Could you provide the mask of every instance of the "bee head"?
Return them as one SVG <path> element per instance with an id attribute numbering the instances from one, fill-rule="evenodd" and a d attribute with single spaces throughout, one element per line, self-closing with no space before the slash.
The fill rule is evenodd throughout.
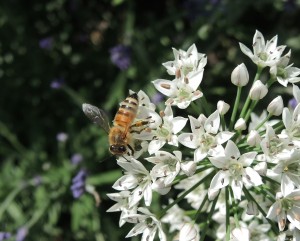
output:
<path id="1" fill-rule="evenodd" d="M 125 145 L 112 145 L 109 147 L 109 151 L 114 155 L 124 155 L 126 153 L 127 149 Z"/>

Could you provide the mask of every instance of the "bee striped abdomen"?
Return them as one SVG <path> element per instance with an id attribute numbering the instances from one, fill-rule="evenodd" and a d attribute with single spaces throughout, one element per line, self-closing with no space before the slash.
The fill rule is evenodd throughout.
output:
<path id="1" fill-rule="evenodd" d="M 135 118 L 137 112 L 138 106 L 138 95 L 135 93 L 126 98 L 121 104 L 119 109 L 115 116 L 114 120 L 114 124 L 117 126 L 120 126 L 126 129 L 128 129 L 132 123 Z"/>

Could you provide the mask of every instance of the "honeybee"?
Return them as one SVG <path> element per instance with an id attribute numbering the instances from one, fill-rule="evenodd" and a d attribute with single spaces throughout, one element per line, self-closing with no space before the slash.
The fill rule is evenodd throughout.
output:
<path id="1" fill-rule="evenodd" d="M 149 121 L 145 120 L 138 121 L 135 123 L 133 123 L 137 113 L 139 105 L 138 94 L 134 93 L 130 95 L 124 100 L 120 104 L 120 106 L 114 118 L 113 125 L 114 126 L 110 127 L 107 116 L 104 111 L 100 109 L 95 106 L 88 104 L 83 104 L 82 107 L 83 111 L 88 118 L 93 122 L 101 127 L 108 133 L 109 145 L 109 150 L 112 154 L 117 156 L 121 156 L 125 154 L 133 154 L 134 150 L 132 141 L 131 136 L 131 132 L 133 127 L 140 127 L 149 123 Z M 130 152 L 127 152 L 129 148 Z"/>

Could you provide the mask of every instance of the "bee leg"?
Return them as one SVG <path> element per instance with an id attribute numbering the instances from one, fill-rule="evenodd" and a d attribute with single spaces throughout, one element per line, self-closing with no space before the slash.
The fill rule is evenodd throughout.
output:
<path id="1" fill-rule="evenodd" d="M 130 128 L 139 127 L 147 125 L 151 122 L 147 120 L 141 120 L 134 123 L 134 124 L 130 126 Z"/>
<path id="2" fill-rule="evenodd" d="M 128 155 L 134 155 L 134 150 L 131 145 L 127 144 L 127 147 L 130 149 L 131 153 L 132 154 L 128 153 Z"/>
<path id="3" fill-rule="evenodd" d="M 154 123 L 147 120 L 140 120 L 142 121 L 137 121 L 137 122 L 130 126 L 130 131 L 131 133 L 135 133 L 139 134 L 143 131 L 145 131 L 145 130 L 150 132 L 152 130 L 149 128 L 149 124 L 152 123 Z M 142 127 L 139 129 L 133 129 L 136 127 Z"/>

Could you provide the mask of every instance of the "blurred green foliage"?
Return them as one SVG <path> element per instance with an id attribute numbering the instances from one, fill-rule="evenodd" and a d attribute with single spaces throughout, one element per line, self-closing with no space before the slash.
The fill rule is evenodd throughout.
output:
<path id="1" fill-rule="evenodd" d="M 257 28 L 268 39 L 278 33 L 280 44 L 287 44 L 292 50 L 292 61 L 296 66 L 300 66 L 300 33 L 298 18 L 300 12 L 299 1 L 263 0 L 259 1 L 219 0 L 172 0 L 162 1 L 88 0 L 50 0 L 46 1 L 30 0 L 8 0 L 0 2 L 0 161 L 0 231 L 12 233 L 12 241 L 20 228 L 27 230 L 26 240 L 108 240 L 112 241 L 123 240 L 131 227 L 126 225 L 121 230 L 118 226 L 119 213 L 105 213 L 114 203 L 106 198 L 106 193 L 114 192 L 111 186 L 122 173 L 107 149 L 107 138 L 106 133 L 90 123 L 81 111 L 81 104 L 87 102 L 105 109 L 112 117 L 119 103 L 128 93 L 129 88 L 136 91 L 142 89 L 151 97 L 156 93 L 150 82 L 158 78 L 164 78 L 166 74 L 161 64 L 172 59 L 171 47 L 186 49 L 191 43 L 196 43 L 198 51 L 208 55 L 208 62 L 201 87 L 214 107 L 218 99 L 228 100 L 232 98 L 234 90 L 228 89 L 230 74 L 234 67 L 241 62 L 251 63 L 239 51 L 238 41 L 250 46 L 252 42 L 252 36 Z M 87 193 L 75 200 L 70 189 L 73 178 L 81 168 L 87 170 L 88 176 L 87 183 L 95 187 L 101 198 L 100 206 L 96 207 L 94 197 Z M 109 50 L 119 44 L 131 47 L 131 62 L 128 69 L 121 70 L 111 62 Z M 82 155 L 83 159 L 78 165 L 71 164 L 71 158 L 75 153 Z M 68 137 L 66 141 L 58 141 L 56 137 L 58 133 L 66 133 Z M 59 88 L 53 88 L 53 81 L 61 81 Z"/>

